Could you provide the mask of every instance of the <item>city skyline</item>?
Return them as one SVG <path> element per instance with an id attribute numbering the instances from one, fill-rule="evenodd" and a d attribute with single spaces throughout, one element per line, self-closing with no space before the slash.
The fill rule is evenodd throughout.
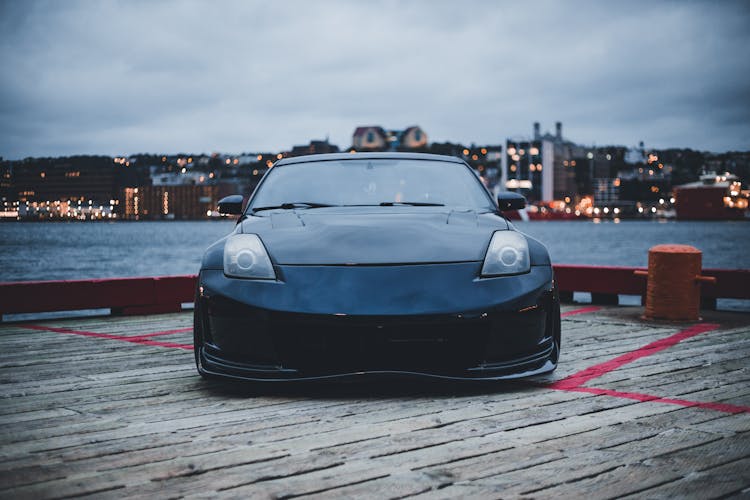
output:
<path id="1" fill-rule="evenodd" d="M 750 63 L 742 56 L 750 46 L 750 8 L 741 3 L 622 3 L 601 5 L 593 2 L 514 4 L 385 1 L 356 6 L 341 2 L 223 3 L 221 9 L 202 3 L 166 1 L 146 4 L 28 2 L 0 4 L 0 49 L 6 70 L 0 77 L 0 155 L 6 159 L 83 154 L 121 155 L 145 152 L 282 151 L 312 139 L 327 139 L 343 148 L 349 147 L 353 128 L 359 125 L 402 127 L 418 124 L 430 133 L 430 142 L 501 144 L 506 137 L 531 136 L 530 122 L 540 121 L 543 131 L 553 131 L 555 120 L 566 123 L 566 137 L 583 144 L 632 146 L 641 141 L 654 148 L 690 148 L 715 152 L 750 149 L 749 90 Z"/>

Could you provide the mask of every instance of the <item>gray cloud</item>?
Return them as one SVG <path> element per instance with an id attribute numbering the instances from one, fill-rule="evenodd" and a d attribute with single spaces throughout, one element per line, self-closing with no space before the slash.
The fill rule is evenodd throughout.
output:
<path id="1" fill-rule="evenodd" d="M 355 125 L 378 124 L 391 128 L 420 124 L 434 140 L 500 144 L 506 136 L 527 135 L 536 119 L 549 129 L 557 119 L 564 122 L 566 136 L 582 143 L 633 144 L 640 140 L 657 147 L 690 147 L 713 150 L 750 149 L 750 10 L 744 3 L 624 2 L 470 2 L 386 1 L 361 3 L 338 1 L 310 2 L 205 2 L 175 0 L 155 2 L 8 2 L 0 4 L 0 134 L 0 155 L 7 158 L 84 153 L 187 152 L 280 150 L 329 134 L 332 141 L 346 148 Z"/>

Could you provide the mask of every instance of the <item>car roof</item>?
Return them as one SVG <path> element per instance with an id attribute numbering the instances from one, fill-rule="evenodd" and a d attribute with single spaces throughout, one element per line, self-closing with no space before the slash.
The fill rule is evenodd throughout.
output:
<path id="1" fill-rule="evenodd" d="M 309 155 L 289 158 L 285 158 L 277 162 L 274 166 L 280 166 L 301 163 L 326 161 L 347 160 L 380 159 L 397 159 L 420 160 L 438 161 L 454 163 L 465 164 L 463 160 L 457 157 L 422 153 L 382 152 L 359 152 L 355 153 L 338 153 Z"/>

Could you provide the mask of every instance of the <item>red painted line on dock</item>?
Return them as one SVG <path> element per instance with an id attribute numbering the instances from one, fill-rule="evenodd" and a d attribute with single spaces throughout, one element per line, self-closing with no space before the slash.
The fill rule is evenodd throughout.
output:
<path id="1" fill-rule="evenodd" d="M 574 387 L 576 388 L 561 389 L 570 392 L 581 392 L 636 400 L 642 402 L 653 402 L 671 404 L 687 407 L 695 407 L 709 409 L 733 414 L 744 413 L 750 413 L 750 407 L 722 403 L 700 402 L 671 398 L 665 398 L 657 396 L 639 393 L 623 392 L 606 389 L 589 387 Z"/>
<path id="2" fill-rule="evenodd" d="M 88 337 L 101 338 L 111 340 L 115 340 L 143 345 L 191 350 L 194 348 L 191 344 L 185 344 L 169 342 L 163 342 L 151 340 L 145 336 L 136 336 L 130 337 L 126 336 L 86 331 L 68 329 L 68 328 L 51 327 L 36 325 L 18 325 L 23 328 L 40 331 L 48 331 L 58 333 L 70 334 Z M 175 331 L 170 331 L 170 333 L 179 333 Z"/>
<path id="3" fill-rule="evenodd" d="M 561 313 L 561 317 L 566 317 L 574 315 L 587 313 L 599 311 L 601 308 L 597 306 L 590 306 L 565 312 Z"/>
<path id="4" fill-rule="evenodd" d="M 565 378 L 550 385 L 550 388 L 563 390 L 577 388 L 591 380 L 599 377 L 619 368 L 624 365 L 653 354 L 673 346 L 681 341 L 706 332 L 718 329 L 720 325 L 709 323 L 692 326 L 673 335 L 656 341 L 606 362 L 592 366 Z"/>
<path id="5" fill-rule="evenodd" d="M 192 332 L 194 327 L 187 327 L 185 328 L 177 329 L 161 331 L 140 335 L 133 337 L 129 338 L 146 339 L 151 338 L 156 336 L 171 335 L 179 333 Z"/>
<path id="6" fill-rule="evenodd" d="M 695 407 L 735 414 L 742 413 L 750 413 L 750 407 L 722 403 L 700 402 L 674 398 L 668 398 L 640 393 L 626 392 L 594 387 L 583 387 L 583 384 L 617 369 L 629 363 L 656 353 L 673 346 L 682 341 L 700 334 L 718 329 L 721 325 L 709 323 L 695 325 L 670 336 L 651 343 L 606 362 L 592 366 L 547 386 L 551 389 L 569 392 L 580 392 L 634 400 L 642 402 L 653 402 L 677 405 L 687 407 Z"/>

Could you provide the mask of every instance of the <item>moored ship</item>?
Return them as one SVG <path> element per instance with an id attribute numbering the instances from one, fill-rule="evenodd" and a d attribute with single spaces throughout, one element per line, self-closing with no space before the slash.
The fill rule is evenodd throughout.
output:
<path id="1" fill-rule="evenodd" d="M 675 207 L 677 220 L 740 220 L 746 217 L 750 195 L 750 191 L 741 189 L 741 183 L 737 176 L 727 173 L 719 175 L 712 172 L 700 176 L 699 181 L 674 187 Z"/>

